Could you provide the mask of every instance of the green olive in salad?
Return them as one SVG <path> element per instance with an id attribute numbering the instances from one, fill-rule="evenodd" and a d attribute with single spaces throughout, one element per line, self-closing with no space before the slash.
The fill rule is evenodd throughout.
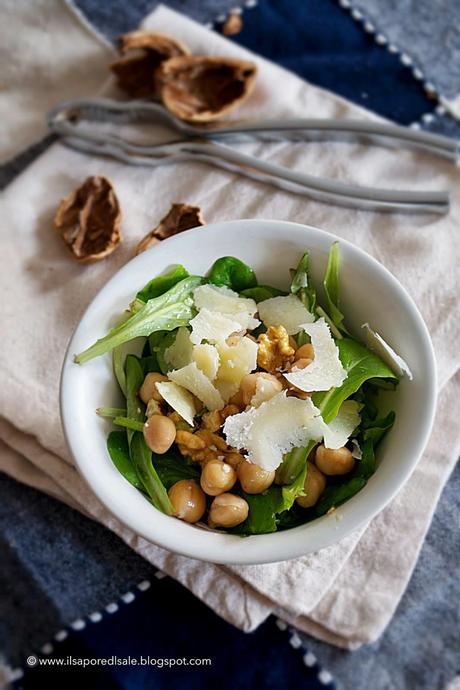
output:
<path id="1" fill-rule="evenodd" d="M 325 299 L 321 301 L 311 277 L 308 251 L 286 277 L 286 289 L 259 284 L 255 272 L 240 259 L 228 256 L 217 259 L 206 276 L 191 275 L 181 264 L 154 278 L 138 292 L 115 328 L 74 359 L 79 365 L 112 351 L 113 370 L 125 403 L 119 408 L 100 407 L 96 413 L 111 420 L 114 427 L 107 439 L 108 452 L 115 466 L 158 510 L 189 523 L 244 536 L 279 531 L 294 527 L 329 513 L 358 493 L 376 470 L 375 450 L 395 421 L 395 413 L 382 404 L 382 391 L 394 391 L 401 375 L 411 376 L 408 366 L 370 326 L 364 323 L 367 345 L 348 331 L 340 301 L 340 256 L 338 241 L 331 246 L 323 284 Z"/>

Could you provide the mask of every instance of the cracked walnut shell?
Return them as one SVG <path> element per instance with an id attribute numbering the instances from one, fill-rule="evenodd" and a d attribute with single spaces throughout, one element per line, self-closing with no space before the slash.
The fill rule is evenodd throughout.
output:
<path id="1" fill-rule="evenodd" d="M 136 249 L 136 255 L 150 248 L 162 240 L 172 236 L 188 229 L 204 225 L 205 223 L 201 213 L 201 208 L 185 204 L 173 204 L 170 209 L 157 226 L 140 241 Z"/>
<path id="2" fill-rule="evenodd" d="M 144 97 L 153 95 L 157 92 L 155 74 L 162 62 L 172 57 L 188 55 L 189 51 L 185 45 L 176 39 L 167 35 L 143 31 L 133 31 L 120 37 L 120 52 L 125 56 L 113 62 L 110 68 L 117 78 L 118 86 L 132 97 Z"/>
<path id="3" fill-rule="evenodd" d="M 75 258 L 80 262 L 87 263 L 99 261 L 114 251 L 122 240 L 120 231 L 121 213 L 119 203 L 111 183 L 107 178 L 100 176 L 92 176 L 87 178 L 83 184 L 61 201 L 54 218 L 54 226 Z"/>
<path id="4" fill-rule="evenodd" d="M 161 99 L 168 110 L 181 119 L 197 123 L 206 123 L 217 119 L 237 106 L 249 95 L 253 88 L 257 69 L 254 63 L 242 60 L 211 56 L 183 56 L 172 58 L 163 62 L 158 72 L 158 80 Z"/>

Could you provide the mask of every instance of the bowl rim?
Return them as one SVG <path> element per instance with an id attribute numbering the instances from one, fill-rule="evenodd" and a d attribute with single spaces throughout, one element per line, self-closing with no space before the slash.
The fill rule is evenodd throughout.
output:
<path id="1" fill-rule="evenodd" d="M 120 473 L 120 488 L 127 496 L 131 491 L 132 503 L 136 503 L 135 494 L 161 517 L 160 523 L 165 519 L 171 522 L 170 528 L 163 532 L 137 515 L 136 511 L 126 508 L 115 493 L 108 491 L 91 464 L 79 450 L 79 435 L 72 423 L 73 408 L 72 385 L 79 368 L 73 361 L 74 345 L 102 294 L 108 293 L 124 273 L 128 273 L 142 257 L 158 250 L 158 245 L 133 258 L 121 267 L 97 292 L 85 310 L 73 332 L 65 353 L 60 378 L 60 411 L 65 440 L 80 476 L 103 505 L 117 520 L 151 543 L 178 554 L 213 563 L 237 565 L 251 565 L 294 559 L 330 546 L 369 522 L 387 506 L 408 480 L 426 447 L 433 425 L 437 401 L 437 376 L 434 349 L 428 329 L 414 301 L 400 282 L 384 265 L 352 242 L 315 226 L 292 222 L 260 219 L 243 219 L 217 222 L 185 231 L 162 242 L 179 246 L 184 237 L 196 234 L 204 240 L 206 233 L 221 233 L 223 228 L 262 225 L 261 234 L 269 227 L 276 227 L 282 237 L 283 226 L 291 231 L 320 235 L 331 242 L 337 241 L 358 255 L 390 282 L 398 294 L 403 308 L 411 313 L 421 336 L 421 344 L 427 365 L 426 375 L 429 394 L 426 399 L 425 420 L 412 452 L 412 461 L 406 463 L 399 475 L 399 480 L 383 487 L 372 509 L 364 509 L 359 500 L 360 492 L 340 507 L 341 517 L 333 521 L 329 515 L 285 531 L 251 536 L 245 538 L 186 525 L 190 529 L 199 532 L 199 538 L 182 538 L 172 523 L 177 521 L 183 527 L 186 523 L 174 520 L 156 510 L 136 488 L 132 487 Z M 310 544 L 297 537 L 309 527 L 316 527 L 316 536 Z M 345 509 L 353 503 L 353 512 Z"/>

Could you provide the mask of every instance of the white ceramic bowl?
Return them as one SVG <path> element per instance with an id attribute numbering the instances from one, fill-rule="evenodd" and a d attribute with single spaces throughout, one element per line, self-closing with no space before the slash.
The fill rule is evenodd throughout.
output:
<path id="1" fill-rule="evenodd" d="M 379 466 L 365 488 L 333 514 L 287 531 L 244 538 L 205 530 L 160 513 L 133 487 L 126 481 L 111 462 L 106 449 L 106 438 L 111 424 L 95 415 L 97 406 L 116 406 L 120 404 L 120 394 L 112 372 L 110 354 L 80 366 L 72 362 L 74 353 L 80 352 L 105 333 L 114 324 L 114 317 L 123 311 L 143 284 L 172 264 L 183 263 L 191 273 L 204 274 L 219 256 L 236 255 L 255 269 L 260 282 L 286 288 L 288 283 L 288 269 L 296 264 L 304 250 L 310 250 L 313 277 L 317 286 L 321 285 L 330 246 L 337 237 L 314 227 L 279 221 L 248 220 L 217 223 L 189 231 L 163 242 L 129 262 L 104 287 L 86 310 L 72 338 L 63 366 L 61 389 L 61 411 L 66 438 L 78 468 L 95 494 L 111 513 L 142 537 L 166 549 L 198 559 L 230 564 L 255 564 L 289 559 L 313 552 L 336 542 L 380 512 L 399 490 L 412 472 L 426 445 L 434 417 L 436 397 L 436 380 L 434 354 L 427 329 L 414 303 L 400 284 L 383 266 L 361 250 L 344 240 L 340 240 L 342 261 L 341 274 L 342 305 L 349 327 L 358 335 L 363 322 L 369 322 L 409 364 L 414 376 L 413 381 L 402 380 L 396 393 L 392 393 L 392 406 L 396 411 L 396 423 L 379 448 L 378 455 Z"/>

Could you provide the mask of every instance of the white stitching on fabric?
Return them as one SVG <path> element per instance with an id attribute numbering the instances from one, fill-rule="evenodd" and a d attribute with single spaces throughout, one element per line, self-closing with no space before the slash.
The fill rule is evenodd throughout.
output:
<path id="1" fill-rule="evenodd" d="M 392 54 L 398 55 L 401 63 L 406 67 L 412 67 L 412 75 L 418 81 L 423 82 L 423 87 L 428 97 L 437 101 L 438 103 L 434 114 L 430 112 L 423 115 L 418 122 L 415 122 L 410 125 L 414 130 L 420 128 L 421 123 L 426 124 L 432 123 L 436 119 L 436 115 L 443 115 L 447 111 L 437 112 L 440 105 L 440 96 L 435 86 L 430 82 L 426 80 L 423 70 L 418 66 L 414 64 L 413 58 L 406 52 L 393 43 L 389 43 L 387 38 L 382 32 L 377 32 L 374 24 L 366 18 L 362 11 L 348 0 L 337 0 L 340 7 L 349 12 L 353 19 L 362 26 L 363 30 L 367 33 L 374 33 L 374 40 L 378 45 L 383 46 Z"/>
<path id="2" fill-rule="evenodd" d="M 51 641 L 44 644 L 39 651 L 41 655 L 49 656 L 55 648 L 55 643 L 63 642 L 68 636 L 71 630 L 79 631 L 85 628 L 88 622 L 95 624 L 103 620 L 105 614 L 112 614 L 119 610 L 120 606 L 116 602 L 111 602 L 99 611 L 94 611 L 83 618 L 79 618 L 70 623 L 67 627 L 60 630 L 52 637 L 53 643 Z M 12 682 L 20 680 L 24 675 L 24 667 L 17 667 L 9 671 L 9 678 Z M 126 605 L 131 603 L 137 598 L 134 592 L 129 591 L 120 596 L 119 600 Z M 151 584 L 149 580 L 143 580 L 137 584 L 137 589 L 141 592 L 145 592 L 150 588 Z M 161 571 L 156 571 L 154 576 L 158 579 L 163 579 L 167 575 Z"/>

